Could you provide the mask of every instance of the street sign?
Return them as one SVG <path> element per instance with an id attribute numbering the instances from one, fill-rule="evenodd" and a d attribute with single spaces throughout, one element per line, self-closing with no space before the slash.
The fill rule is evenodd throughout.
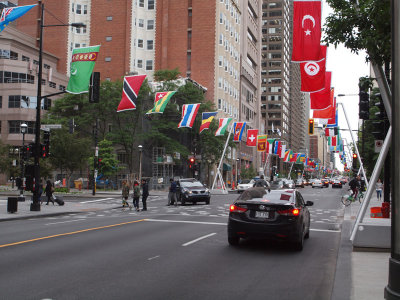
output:
<path id="1" fill-rule="evenodd" d="M 62 127 L 62 125 L 60 124 L 42 124 L 41 127 L 41 129 L 61 129 Z"/>
<path id="2" fill-rule="evenodd" d="M 379 153 L 381 151 L 383 144 L 383 140 L 375 140 L 375 153 Z"/>

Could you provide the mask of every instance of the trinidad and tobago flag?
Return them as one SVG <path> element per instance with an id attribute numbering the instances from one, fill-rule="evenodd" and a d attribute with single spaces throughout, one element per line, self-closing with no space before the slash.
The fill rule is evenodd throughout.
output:
<path id="1" fill-rule="evenodd" d="M 143 82 L 146 77 L 146 75 L 138 75 L 134 76 L 128 76 L 124 77 L 123 87 L 122 98 L 117 109 L 117 112 L 136 109 L 135 101 L 136 101 L 140 88 Z"/>

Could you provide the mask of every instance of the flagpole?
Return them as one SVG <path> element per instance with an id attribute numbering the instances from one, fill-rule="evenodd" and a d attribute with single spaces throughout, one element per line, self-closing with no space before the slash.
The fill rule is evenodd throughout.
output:
<path id="1" fill-rule="evenodd" d="M 213 184 L 211 189 L 213 190 L 217 179 L 217 175 L 222 176 L 220 172 L 220 170 L 225 154 L 228 144 L 231 133 L 233 129 L 233 124 L 232 124 L 230 129 L 229 132 L 224 148 L 219 164 L 217 169 L 217 173 L 214 179 Z M 223 179 L 220 178 L 223 190 L 227 193 Z"/>
<path id="2" fill-rule="evenodd" d="M 291 172 L 295 162 L 292 162 L 292 164 L 289 171 L 288 178 L 289 179 L 291 179 Z"/>

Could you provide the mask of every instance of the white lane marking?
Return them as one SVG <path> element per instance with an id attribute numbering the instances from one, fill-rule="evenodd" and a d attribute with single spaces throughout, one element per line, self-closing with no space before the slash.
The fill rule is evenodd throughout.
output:
<path id="1" fill-rule="evenodd" d="M 222 223 L 210 222 L 206 222 L 190 221 L 172 220 L 168 220 L 150 219 L 145 219 L 145 221 L 155 222 L 159 222 L 176 223 L 184 223 L 197 224 L 214 225 L 221 225 L 225 226 L 228 224 L 226 223 Z"/>
<path id="2" fill-rule="evenodd" d="M 84 219 L 76 219 L 74 220 L 64 221 L 60 222 L 50 223 L 44 224 L 47 225 L 52 225 L 66 223 L 79 221 L 86 220 Z"/>
<path id="3" fill-rule="evenodd" d="M 339 230 L 333 230 L 317 229 L 311 229 L 310 227 L 310 231 L 326 232 L 338 233 L 342 232 Z"/>
<path id="4" fill-rule="evenodd" d="M 151 261 L 152 260 L 160 257 L 160 255 L 155 256 L 147 259 L 149 260 L 147 261 Z"/>
<path id="5" fill-rule="evenodd" d="M 194 240 L 188 242 L 184 244 L 181 245 L 184 247 L 185 247 L 192 244 L 204 239 L 212 236 L 216 235 L 216 233 L 213 233 L 206 235 L 198 238 Z"/>
<path id="6" fill-rule="evenodd" d="M 98 199 L 96 200 L 85 201 L 79 202 L 83 204 L 86 203 L 98 202 L 110 200 L 115 199 L 113 198 L 106 198 L 102 199 Z"/>

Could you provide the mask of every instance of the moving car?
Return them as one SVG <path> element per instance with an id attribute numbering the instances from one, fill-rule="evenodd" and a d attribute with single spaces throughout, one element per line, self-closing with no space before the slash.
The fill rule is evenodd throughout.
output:
<path id="1" fill-rule="evenodd" d="M 242 193 L 237 200 L 230 206 L 230 210 L 228 224 L 228 240 L 229 244 L 235 246 L 239 244 L 241 238 L 283 240 L 291 242 L 297 250 L 303 250 L 304 239 L 309 237 L 310 231 L 310 214 L 307 207 L 314 204 L 310 201 L 305 202 L 301 194 L 297 191 L 293 189 L 275 190 L 268 192 L 261 188 L 251 188 Z"/>
<path id="2" fill-rule="evenodd" d="M 185 203 L 190 202 L 195 203 L 204 201 L 206 204 L 210 204 L 210 193 L 209 189 L 204 186 L 201 182 L 196 179 L 192 178 L 185 179 L 180 179 L 178 182 L 178 189 L 177 196 L 178 202 L 179 200 L 183 206 Z"/>
<path id="3" fill-rule="evenodd" d="M 336 188 L 342 188 L 342 182 L 340 180 L 336 179 L 334 181 L 333 179 L 332 188 L 338 187 Z"/>
<path id="4" fill-rule="evenodd" d="M 329 178 L 323 178 L 325 179 L 321 179 L 323 186 L 324 187 L 329 187 L 329 181 L 330 183 Z"/>
<path id="5" fill-rule="evenodd" d="M 277 181 L 272 181 L 270 184 L 270 188 L 271 190 L 282 189 L 284 186 L 284 184 L 282 180 L 275 180 Z"/>
<path id="6" fill-rule="evenodd" d="M 323 188 L 323 184 L 321 180 L 317 179 L 313 179 L 315 180 L 312 182 L 312 188 L 319 187 L 319 188 Z"/>
<path id="7" fill-rule="evenodd" d="M 287 179 L 285 180 L 284 181 L 284 187 L 287 188 L 291 189 L 295 188 L 295 184 L 293 180 Z"/>
<path id="8" fill-rule="evenodd" d="M 295 187 L 300 187 L 304 188 L 305 184 L 303 180 L 301 179 L 297 179 L 295 182 Z"/>
<path id="9" fill-rule="evenodd" d="M 237 188 L 237 192 L 240 193 L 241 193 L 245 190 L 249 188 L 253 187 L 253 185 L 255 181 L 254 179 L 250 180 L 249 179 L 246 179 L 242 180 L 242 182 L 238 184 Z"/>

